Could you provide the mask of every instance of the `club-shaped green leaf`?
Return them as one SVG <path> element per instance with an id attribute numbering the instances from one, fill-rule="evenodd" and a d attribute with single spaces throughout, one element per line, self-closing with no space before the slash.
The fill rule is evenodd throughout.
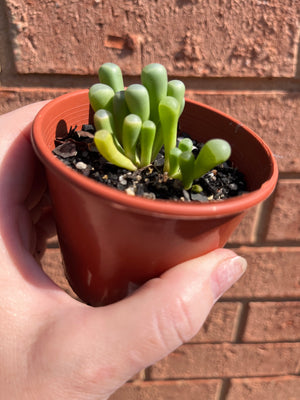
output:
<path id="1" fill-rule="evenodd" d="M 226 141 L 222 139 L 212 139 L 207 141 L 201 149 L 196 159 L 194 169 L 194 179 L 200 178 L 202 176 L 218 165 L 228 160 L 231 154 L 231 148 L 230 144 Z"/>
<path id="2" fill-rule="evenodd" d="M 124 154 L 124 151 L 118 139 L 115 135 L 114 122 L 113 116 L 111 112 L 103 109 L 102 109 L 95 111 L 94 118 L 94 125 L 97 131 L 98 130 L 106 130 L 113 134 L 114 141 L 117 148 L 120 152 Z"/>
<path id="3" fill-rule="evenodd" d="M 171 149 L 169 156 L 169 170 L 168 175 L 174 178 L 182 179 L 181 178 L 181 177 L 179 169 L 179 156 L 180 156 L 182 152 L 179 148 L 175 147 L 176 148 Z"/>
<path id="4" fill-rule="evenodd" d="M 178 147 L 182 152 L 189 151 L 191 152 L 193 148 L 193 143 L 191 139 L 188 138 L 184 138 L 179 142 Z"/>
<path id="5" fill-rule="evenodd" d="M 114 118 L 115 134 L 119 142 L 122 144 L 122 136 L 123 122 L 125 117 L 129 114 L 129 110 L 126 101 L 125 96 L 125 92 L 126 91 L 123 90 L 116 92 L 114 97 L 113 100 L 113 112 Z"/>
<path id="6" fill-rule="evenodd" d="M 94 117 L 94 125 L 96 129 L 96 130 L 100 130 L 104 129 L 107 130 L 112 133 L 114 132 L 114 123 L 113 116 L 111 112 L 104 109 L 100 109 L 95 112 Z"/>
<path id="7" fill-rule="evenodd" d="M 185 93 L 185 86 L 183 82 L 179 80 L 172 80 L 168 82 L 167 93 L 168 96 L 172 96 L 176 98 L 180 105 L 180 114 L 181 114 L 184 108 L 185 104 L 185 97 L 184 99 Z"/>
<path id="8" fill-rule="evenodd" d="M 105 84 L 101 83 L 97 83 L 97 84 L 92 85 L 89 90 L 89 100 L 92 107 L 95 112 L 99 109 L 105 109 L 111 112 L 112 112 L 112 100 L 113 102 L 114 93 L 113 89 L 109 86 Z"/>
<path id="9" fill-rule="evenodd" d="M 142 121 L 148 120 L 150 115 L 150 104 L 149 95 L 147 90 L 144 85 L 138 84 L 131 84 L 125 92 L 125 97 L 127 105 L 129 109 L 130 113 L 138 115 Z"/>
<path id="10" fill-rule="evenodd" d="M 158 124 L 159 116 L 158 111 L 158 107 L 159 103 L 167 94 L 167 89 L 168 81 L 167 72 L 164 66 L 158 63 L 151 63 L 144 67 L 141 74 L 141 81 L 148 91 L 150 100 L 150 119 L 156 124 Z"/>
<path id="11" fill-rule="evenodd" d="M 142 122 L 141 118 L 137 115 L 133 114 L 130 114 L 124 119 L 123 126 L 122 142 L 125 154 L 133 163 L 137 164 L 139 161 L 137 155 L 136 148 L 140 133 L 141 132 Z"/>
<path id="12" fill-rule="evenodd" d="M 124 90 L 124 85 L 123 78 L 121 70 L 119 66 L 113 63 L 107 62 L 109 63 L 105 63 L 99 68 L 98 73 L 99 78 L 100 82 L 109 86 L 116 92 L 123 90 Z"/>
<path id="13" fill-rule="evenodd" d="M 95 133 L 94 141 L 97 148 L 100 153 L 106 160 L 115 165 L 126 169 L 134 172 L 137 168 L 129 159 L 118 150 L 115 144 L 112 133 L 106 130 L 100 130 Z"/>
<path id="14" fill-rule="evenodd" d="M 143 122 L 141 129 L 140 138 L 140 147 L 141 151 L 140 158 L 140 167 L 144 167 L 150 164 L 151 163 L 152 151 L 154 141 L 156 132 L 156 127 L 154 122 L 150 120 L 148 120 Z"/>
<path id="15" fill-rule="evenodd" d="M 156 127 L 156 134 L 154 142 L 152 151 L 152 155 L 151 160 L 154 161 L 161 149 L 163 145 L 163 136 L 160 121 Z"/>
<path id="16" fill-rule="evenodd" d="M 179 157 L 179 164 L 182 177 L 181 178 L 183 185 L 186 190 L 191 188 L 194 179 L 193 175 L 194 169 L 195 159 L 193 153 L 189 151 L 185 151 L 184 153 L 183 151 Z"/>
<path id="17" fill-rule="evenodd" d="M 179 104 L 175 97 L 167 96 L 162 99 L 159 105 L 159 114 L 162 133 L 165 152 L 165 162 L 164 169 L 167 173 L 169 170 L 169 156 L 171 149 L 176 147 L 177 132 L 179 113 Z"/>

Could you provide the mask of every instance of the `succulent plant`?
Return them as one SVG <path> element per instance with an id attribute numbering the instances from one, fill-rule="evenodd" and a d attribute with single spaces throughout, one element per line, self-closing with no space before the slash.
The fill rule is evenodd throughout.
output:
<path id="1" fill-rule="evenodd" d="M 226 161 L 230 157 L 231 151 L 229 143 L 221 139 L 213 139 L 204 144 L 196 158 L 193 153 L 193 142 L 187 138 L 180 141 L 177 148 L 178 121 L 185 104 L 185 87 L 182 81 L 178 80 L 168 81 L 167 71 L 161 64 L 153 63 L 144 67 L 141 74 L 141 84 L 132 84 L 126 90 L 124 86 L 122 72 L 117 64 L 105 63 L 100 68 L 98 72 L 100 83 L 93 84 L 89 90 L 89 99 L 94 112 L 94 123 L 96 130 L 94 141 L 98 150 L 105 159 L 111 163 L 131 171 L 145 167 L 153 162 L 164 145 L 164 171 L 172 178 L 181 180 L 185 189 L 190 189 L 194 181 L 218 165 Z"/>

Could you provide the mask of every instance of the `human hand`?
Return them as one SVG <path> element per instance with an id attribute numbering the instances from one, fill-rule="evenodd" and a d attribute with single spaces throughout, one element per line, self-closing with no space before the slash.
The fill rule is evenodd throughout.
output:
<path id="1" fill-rule="evenodd" d="M 73 299 L 51 281 L 42 271 L 37 261 L 44 249 L 46 238 L 54 232 L 47 200 L 45 179 L 42 167 L 35 156 L 30 143 L 30 129 L 33 118 L 44 103 L 36 103 L 0 117 L 0 252 L 1 256 L 0 281 L 0 400 L 44 400 L 105 400 L 119 387 L 140 370 L 154 363 L 194 336 L 203 324 L 214 303 L 244 272 L 246 265 L 245 261 L 230 250 L 220 249 L 172 268 L 160 277 L 149 281 L 130 296 L 120 302 L 101 308 L 92 308 Z"/>

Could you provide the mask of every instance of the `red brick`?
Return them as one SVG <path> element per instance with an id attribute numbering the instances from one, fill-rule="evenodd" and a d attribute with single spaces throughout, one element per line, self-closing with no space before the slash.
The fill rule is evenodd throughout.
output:
<path id="1" fill-rule="evenodd" d="M 229 390 L 225 400 L 298 400 L 300 397 L 300 377 L 292 376 L 288 376 L 284 377 L 274 377 L 246 379 L 232 379 Z"/>
<path id="2" fill-rule="evenodd" d="M 279 343 L 257 344 L 226 344 L 192 344 L 184 345 L 167 357 L 151 367 L 150 372 L 151 379 L 179 379 L 244 377 L 290 375 L 299 373 L 300 343 Z"/>
<path id="3" fill-rule="evenodd" d="M 238 254 L 246 258 L 248 262 L 248 267 L 246 272 L 240 280 L 228 291 L 223 296 L 223 298 L 248 298 L 275 299 L 281 298 L 286 300 L 291 299 L 299 300 L 300 296 L 300 266 L 299 262 L 300 256 L 300 247 L 291 248 L 287 247 L 275 247 L 257 248 L 245 247 L 243 248 L 235 249 Z"/>
<path id="4" fill-rule="evenodd" d="M 199 332 L 190 342 L 193 343 L 203 343 L 226 342 L 230 342 L 234 340 L 236 329 L 237 322 L 240 312 L 241 304 L 237 302 L 233 303 L 227 302 L 217 302 L 214 306 L 206 321 L 203 326 Z"/>
<path id="5" fill-rule="evenodd" d="M 142 64 L 158 61 L 166 65 L 170 73 L 185 76 L 278 76 L 294 77 L 296 71 L 297 51 L 297 3 L 286 0 L 274 0 L 271 5 L 267 2 L 215 2 L 212 7 L 210 2 L 168 0 L 170 1 L 132 2 L 120 0 L 113 2 L 87 0 L 83 3 L 61 0 L 54 2 L 42 2 L 35 0 L 20 3 L 13 0 L 7 0 L 16 66 L 19 73 L 55 73 L 88 74 L 94 73 L 102 61 L 118 61 L 128 74 L 136 74 Z"/>
<path id="6" fill-rule="evenodd" d="M 9 37 L 9 32 L 7 17 L 6 15 L 4 2 L 0 2 L 0 38 L 1 42 L 0 51 L 0 86 L 2 86 L 2 82 L 3 75 L 7 71 L 14 71 L 14 65 L 13 58 L 11 54 L 11 51 Z"/>
<path id="7" fill-rule="evenodd" d="M 65 277 L 64 273 L 62 257 L 59 249 L 52 248 L 54 249 L 47 249 L 41 261 L 42 267 L 46 274 L 60 287 L 64 290 L 70 295 L 75 298 L 77 297 L 72 290 L 68 282 Z"/>
<path id="8" fill-rule="evenodd" d="M 127 5 L 120 1 L 115 4 L 87 0 L 83 3 L 73 2 L 62 0 L 55 2 L 41 2 L 37 0 L 31 0 L 30 4 L 18 3 L 12 0 L 7 1 L 10 20 L 10 28 L 14 43 L 14 56 L 18 73 L 85 74 L 95 74 L 102 62 L 106 61 L 121 62 L 123 69 L 136 75 L 141 68 L 141 46 L 137 34 L 140 34 L 142 19 L 138 20 L 134 5 Z M 143 7 L 139 7 L 141 12 Z"/>
<path id="9" fill-rule="evenodd" d="M 247 320 L 244 333 L 242 339 L 245 342 L 269 342 L 300 341 L 300 301 L 296 301 L 294 302 L 271 302 L 255 303 L 253 302 L 249 303 L 249 308 Z"/>
<path id="10" fill-rule="evenodd" d="M 284 299 L 299 299 L 300 295 L 300 267 L 299 262 L 300 252 L 300 248 L 282 248 L 278 247 L 264 248 L 245 248 L 233 249 L 239 254 L 245 257 L 248 262 L 248 269 L 242 278 L 227 292 L 223 296 L 224 299 L 254 298 L 273 299 L 281 298 Z M 70 289 L 64 278 L 60 252 L 59 249 L 48 249 L 42 261 L 44 267 L 46 271 L 51 277 L 55 281 L 65 289 Z"/>
<path id="11" fill-rule="evenodd" d="M 230 244 L 237 244 L 235 245 L 241 244 L 245 245 L 254 243 L 255 239 L 255 234 L 256 222 L 258 211 L 258 207 L 254 207 L 248 211 L 238 227 L 237 228 L 233 233 L 230 238 L 228 242 Z"/>
<path id="12" fill-rule="evenodd" d="M 190 400 L 213 400 L 217 399 L 217 394 L 219 393 L 221 385 L 221 381 L 217 380 L 193 380 L 191 381 L 181 381 L 159 382 L 142 382 L 126 384 L 122 387 L 108 399 L 112 400 Z"/>
<path id="13" fill-rule="evenodd" d="M 34 89 L 22 88 L 0 88 L 0 115 L 14 110 L 25 105 L 39 101 L 52 99 L 67 92 L 72 89 L 54 89 L 38 88 Z"/>
<path id="14" fill-rule="evenodd" d="M 278 248 L 246 248 L 234 249 L 239 254 L 245 257 L 248 262 L 248 267 L 246 272 L 242 278 L 227 292 L 223 296 L 224 299 L 254 298 L 273 299 L 281 298 L 284 299 L 294 299 L 298 300 L 300 296 L 300 267 L 299 262 L 300 252 L 300 248 Z M 44 268 L 58 284 L 67 289 L 68 285 L 64 279 L 60 253 L 59 249 L 48 249 L 42 261 Z"/>
<path id="15" fill-rule="evenodd" d="M 275 155 L 280 170 L 286 172 L 300 172 L 300 166 L 299 145 L 299 136 L 300 116 L 299 112 L 300 106 L 300 92 L 254 92 L 230 92 L 208 93 L 189 91 L 187 96 L 216 108 L 236 118 L 244 124 L 252 129 L 263 138 L 270 147 Z"/>
<path id="16" fill-rule="evenodd" d="M 300 179 L 287 179 L 285 180 L 280 180 L 278 185 L 271 215 L 266 239 L 269 241 L 300 241 Z"/>

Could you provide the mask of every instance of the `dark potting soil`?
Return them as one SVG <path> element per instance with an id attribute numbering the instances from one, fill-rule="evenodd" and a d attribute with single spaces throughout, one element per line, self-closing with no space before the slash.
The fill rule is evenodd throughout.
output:
<path id="1" fill-rule="evenodd" d="M 164 158 L 164 154 L 163 149 L 152 164 L 142 169 L 132 172 L 118 167 L 109 163 L 100 155 L 93 142 L 94 133 L 95 131 L 93 125 L 83 125 L 81 129 L 77 129 L 77 126 L 73 127 L 66 135 L 56 138 L 55 145 L 53 152 L 64 164 L 78 172 L 90 178 L 114 188 L 125 192 L 129 195 L 142 197 L 152 199 L 159 199 L 190 202 L 190 201 L 205 202 L 216 200 L 223 200 L 243 194 L 247 191 L 247 186 L 243 175 L 229 161 L 217 167 L 202 177 L 193 182 L 197 185 L 196 189 L 184 190 L 181 181 L 170 178 L 163 172 Z M 197 142 L 193 140 L 194 147 L 193 151 L 196 157 L 203 144 Z M 189 137 L 184 133 L 179 133 L 178 140 L 184 137 Z"/>

